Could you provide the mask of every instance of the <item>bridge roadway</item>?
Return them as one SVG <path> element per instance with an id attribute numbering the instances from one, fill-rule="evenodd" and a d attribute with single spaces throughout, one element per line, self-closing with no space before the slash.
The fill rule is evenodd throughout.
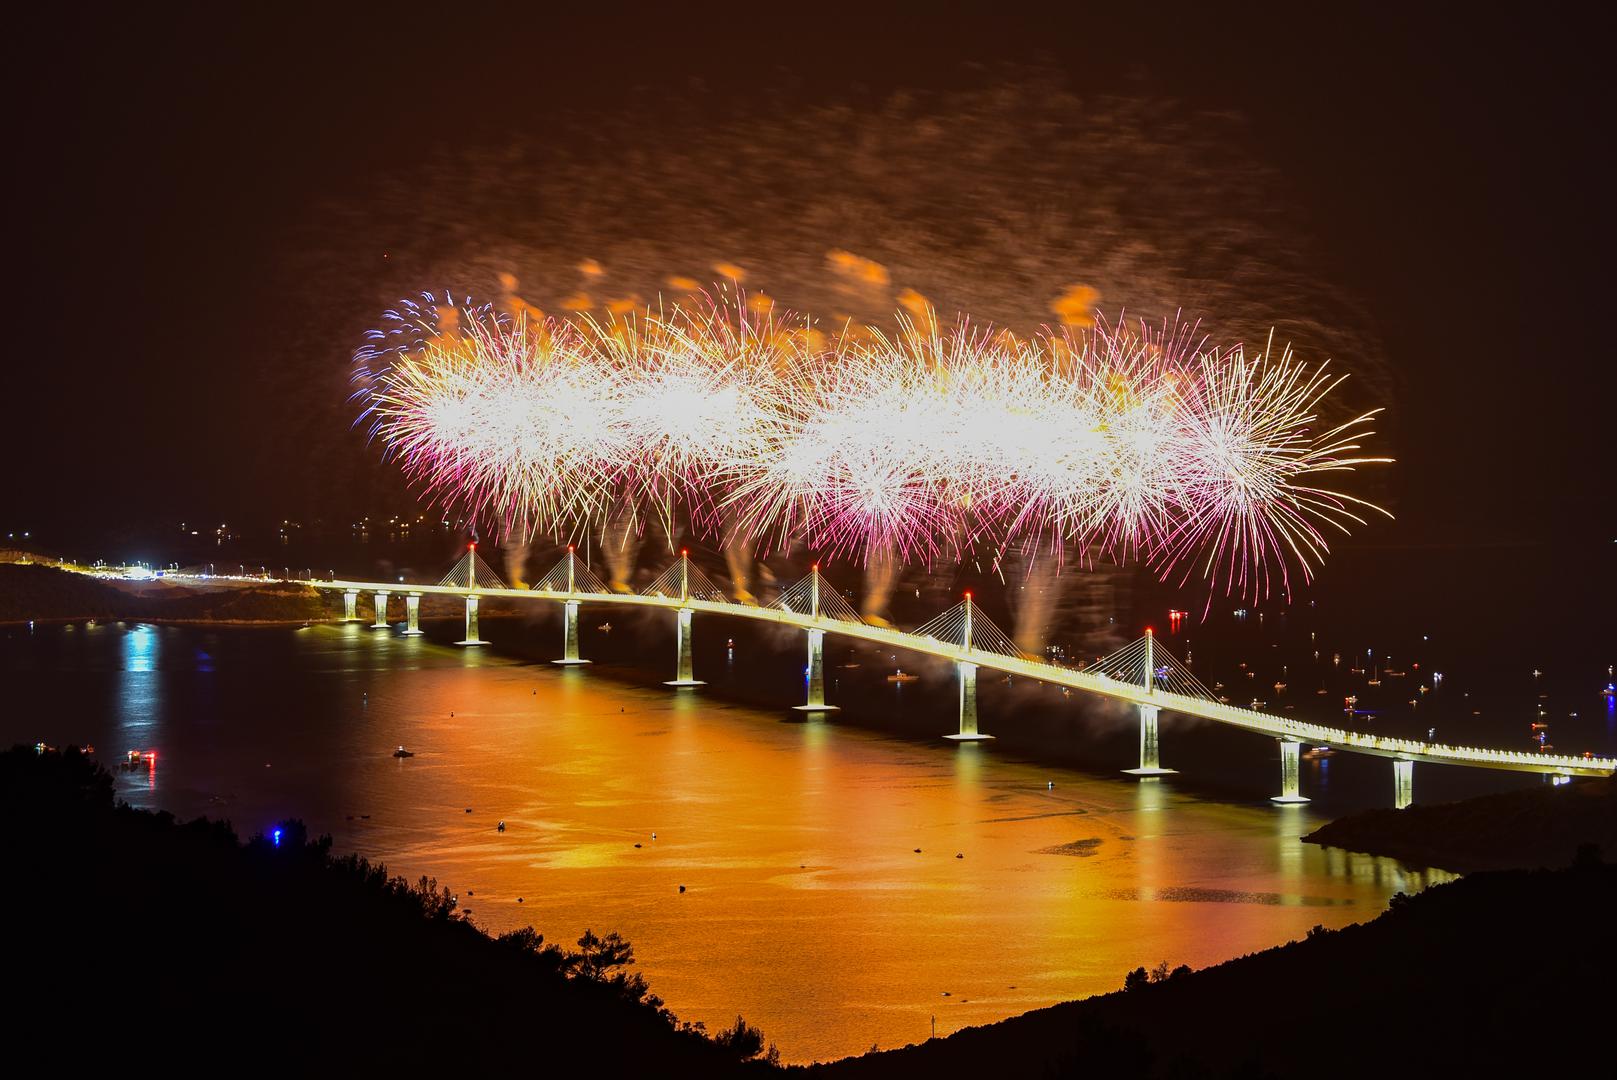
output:
<path id="1" fill-rule="evenodd" d="M 1446 745 L 1359 732 L 1228 705 L 1224 703 L 1122 681 L 1096 673 L 916 635 L 891 628 L 777 608 L 672 596 L 603 592 L 569 592 L 546 589 L 470 588 L 461 584 L 432 586 L 337 580 L 308 580 L 316 589 L 357 593 L 445 595 L 469 598 L 478 597 L 517 601 L 544 601 L 636 606 L 738 617 L 838 635 L 1079 690 L 1142 706 L 1142 718 L 1152 709 L 1201 718 L 1274 737 L 1290 748 L 1292 775 L 1284 778 L 1290 794 L 1278 801 L 1303 801 L 1295 791 L 1295 745 L 1302 743 L 1411 762 L 1449 764 L 1563 776 L 1611 776 L 1617 769 L 1617 759 Z M 1155 711 L 1150 712 L 1152 762 L 1141 761 L 1143 774 L 1172 771 L 1155 768 Z M 975 732 L 975 701 L 971 726 Z"/>

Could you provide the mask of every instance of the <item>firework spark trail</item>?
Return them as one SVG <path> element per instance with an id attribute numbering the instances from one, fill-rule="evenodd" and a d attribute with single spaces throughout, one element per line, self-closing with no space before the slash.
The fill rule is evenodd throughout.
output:
<path id="1" fill-rule="evenodd" d="M 608 520 L 657 518 L 670 536 L 680 515 L 700 532 L 767 552 L 800 540 L 827 555 L 867 559 L 884 550 L 920 562 L 980 549 L 1060 552 L 1069 544 L 1148 563 L 1164 578 L 1197 574 L 1243 596 L 1290 595 L 1295 566 L 1306 580 L 1328 551 L 1326 531 L 1361 524 L 1370 502 L 1318 486 L 1323 475 L 1385 460 L 1357 454 L 1373 412 L 1324 428 L 1320 406 L 1341 379 L 1280 352 L 1211 347 L 1192 325 L 1107 325 L 1024 340 L 966 321 L 942 330 L 935 319 L 900 319 L 894 336 L 868 329 L 834 335 L 741 297 L 596 321 L 502 317 L 489 308 L 439 304 L 429 297 L 393 312 L 356 355 L 356 392 L 373 432 L 427 495 L 517 532 L 571 538 Z"/>

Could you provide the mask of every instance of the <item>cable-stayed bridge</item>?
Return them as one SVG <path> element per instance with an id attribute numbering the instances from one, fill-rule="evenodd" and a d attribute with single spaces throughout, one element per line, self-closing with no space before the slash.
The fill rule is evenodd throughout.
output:
<path id="1" fill-rule="evenodd" d="M 967 595 L 961 602 L 911 632 L 869 623 L 821 575 L 817 566 L 768 605 L 735 603 L 684 554 L 640 593 L 614 592 L 571 550 L 530 589 L 511 588 L 476 555 L 475 544 L 436 586 L 314 579 L 309 586 L 345 593 L 345 620 L 358 620 L 358 598 L 364 592 L 375 596 L 375 628 L 387 630 L 389 597 L 402 593 L 406 603 L 406 635 L 419 635 L 419 603 L 423 594 L 464 597 L 466 634 L 458 645 L 479 646 L 479 599 L 561 602 L 564 610 L 561 665 L 589 663 L 579 656 L 578 613 L 582 603 L 664 608 L 674 613 L 677 628 L 676 671 L 668 686 L 698 687 L 692 660 L 693 617 L 697 613 L 722 615 L 795 627 L 806 632 L 808 663 L 807 701 L 793 708 L 811 713 L 836 710 L 824 698 L 823 643 L 827 633 L 953 661 L 958 679 L 958 730 L 946 737 L 965 741 L 992 738 L 978 731 L 976 674 L 983 668 L 1135 704 L 1140 720 L 1140 762 L 1128 773 L 1149 777 L 1174 773 L 1162 765 L 1157 720 L 1164 709 L 1275 737 L 1280 744 L 1282 772 L 1278 803 L 1301 803 L 1299 757 L 1303 743 L 1393 760 L 1395 806 L 1410 805 L 1415 761 L 1565 776 L 1610 776 L 1617 770 L 1617 759 L 1450 745 L 1359 732 L 1223 703 L 1149 633 L 1082 670 L 1025 656 Z"/>

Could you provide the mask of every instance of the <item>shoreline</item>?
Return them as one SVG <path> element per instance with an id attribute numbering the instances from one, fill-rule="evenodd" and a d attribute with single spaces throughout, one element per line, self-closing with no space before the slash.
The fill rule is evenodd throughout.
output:
<path id="1" fill-rule="evenodd" d="M 275 619 L 232 619 L 131 615 L 116 616 L 96 615 L 80 615 L 76 616 L 56 616 L 0 620 L 0 627 L 35 624 L 62 625 L 81 623 L 143 623 L 157 625 L 223 626 L 244 627 L 275 627 L 317 625 L 331 620 L 285 618 Z"/>
<path id="2" fill-rule="evenodd" d="M 1566 784 L 1474 797 L 1450 803 L 1412 805 L 1402 810 L 1382 808 L 1361 811 L 1340 817 L 1301 838 L 1304 842 L 1466 874 L 1506 869 L 1541 869 L 1567 865 L 1587 846 L 1609 855 L 1617 853 L 1617 779 L 1584 778 Z"/>

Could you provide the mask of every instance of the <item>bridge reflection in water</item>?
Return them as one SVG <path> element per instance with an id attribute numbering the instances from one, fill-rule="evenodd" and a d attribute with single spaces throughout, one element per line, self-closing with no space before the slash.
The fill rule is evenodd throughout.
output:
<path id="1" fill-rule="evenodd" d="M 1418 761 L 1565 776 L 1612 776 L 1617 759 L 1457 746 L 1357 732 L 1221 703 L 1182 663 L 1159 645 L 1151 633 L 1080 670 L 1025 656 L 974 603 L 969 591 L 960 603 L 911 632 L 870 624 L 822 577 L 817 566 L 767 606 L 735 603 L 682 552 L 678 560 L 640 593 L 614 593 L 571 551 L 530 589 L 511 589 L 477 556 L 474 544 L 438 585 L 406 585 L 337 580 L 307 582 L 318 589 L 345 593 L 345 621 L 359 621 L 358 598 L 364 592 L 375 596 L 375 629 L 387 628 L 390 596 L 404 593 L 407 635 L 419 635 L 419 599 L 424 595 L 464 596 L 466 632 L 460 646 L 487 645 L 479 636 L 478 610 L 481 597 L 560 602 L 564 608 L 563 665 L 583 664 L 578 647 L 578 611 L 583 602 L 669 609 L 677 620 L 675 687 L 699 687 L 692 664 L 693 615 L 698 612 L 770 622 L 804 629 L 807 641 L 807 701 L 793 708 L 813 713 L 836 709 L 824 700 L 823 643 L 827 633 L 954 661 L 958 679 L 958 725 L 948 738 L 966 742 L 992 738 L 977 729 L 976 674 L 985 668 L 1134 704 L 1140 717 L 1140 761 L 1128 773 L 1150 778 L 1175 772 L 1162 766 L 1158 730 L 1162 710 L 1218 722 L 1277 738 L 1281 759 L 1281 790 L 1272 800 L 1281 805 L 1307 802 L 1300 790 L 1299 761 L 1302 743 L 1393 759 L 1394 804 L 1401 809 L 1413 800 L 1413 764 Z"/>

